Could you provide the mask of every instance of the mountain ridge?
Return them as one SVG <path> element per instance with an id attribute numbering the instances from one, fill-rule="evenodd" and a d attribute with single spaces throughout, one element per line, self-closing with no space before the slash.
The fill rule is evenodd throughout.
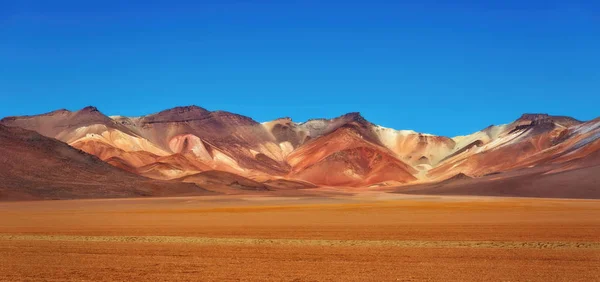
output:
<path id="1" fill-rule="evenodd" d="M 516 169 L 582 158 L 600 149 L 600 119 L 582 121 L 569 117 L 537 113 L 526 113 L 509 123 L 489 126 L 467 135 L 449 137 L 383 127 L 370 122 L 357 111 L 329 119 L 312 119 L 298 123 L 287 117 L 260 123 L 249 117 L 224 111 L 210 111 L 195 105 L 171 108 L 141 117 L 107 116 L 91 105 L 78 111 L 58 110 L 39 115 L 2 118 L 0 124 L 33 130 L 99 157 L 106 162 L 143 176 L 164 180 L 179 179 L 206 171 L 217 170 L 256 180 L 286 179 L 312 182 L 317 185 L 367 186 L 382 183 L 419 183 L 440 181 L 461 174 L 477 177 L 493 173 L 500 173 Z M 327 173 L 338 176 L 325 177 Z"/>
<path id="2" fill-rule="evenodd" d="M 104 114 L 95 106 L 90 105 L 77 110 L 70 110 L 63 108 L 40 114 L 24 115 L 17 116 L 13 115 L 0 118 L 1 123 L 11 120 L 36 117 L 41 116 L 51 115 L 63 112 L 67 113 L 71 113 L 83 111 L 98 112 L 111 119 L 116 120 L 124 118 L 127 119 L 138 119 L 172 111 L 192 111 L 195 109 L 209 113 L 226 113 L 247 118 L 259 123 L 266 123 L 284 120 L 288 121 L 297 125 L 300 125 L 316 121 L 327 121 L 347 117 L 361 119 L 371 124 L 376 125 L 368 120 L 359 112 L 349 112 L 333 118 L 311 118 L 301 122 L 296 122 L 291 116 L 285 116 L 262 122 L 256 121 L 250 117 L 222 110 L 217 110 L 211 111 L 197 105 L 177 106 L 160 111 L 138 116 L 113 115 L 109 116 Z M 570 116 L 554 115 L 546 113 L 524 113 L 512 122 L 520 120 L 539 120 L 545 117 L 552 119 L 569 120 L 579 124 L 599 119 L 600 117 L 589 120 L 579 120 Z M 435 134 L 423 132 L 411 129 L 399 129 L 377 125 L 382 128 L 386 128 L 398 131 L 402 131 L 413 132 L 418 134 L 435 136 L 453 138 L 465 135 L 456 135 L 452 136 Z M 480 130 L 482 131 L 491 127 L 498 126 L 504 124 L 492 124 Z"/>
<path id="3" fill-rule="evenodd" d="M 96 198 L 109 198 L 187 195 L 207 195 L 214 194 L 196 185 L 156 180 L 151 179 L 127 172 L 110 165 L 97 157 L 72 147 L 55 139 L 46 137 L 36 132 L 16 127 L 10 127 L 0 124 L 0 200 L 26 200 Z"/>

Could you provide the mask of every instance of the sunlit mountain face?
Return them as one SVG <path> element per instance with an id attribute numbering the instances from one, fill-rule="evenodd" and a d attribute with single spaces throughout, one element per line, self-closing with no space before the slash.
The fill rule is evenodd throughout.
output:
<path id="1" fill-rule="evenodd" d="M 458 177 L 475 178 L 526 169 L 541 168 L 553 173 L 586 167 L 600 162 L 597 156 L 600 149 L 600 119 L 584 122 L 568 117 L 543 114 L 525 114 L 511 123 L 491 126 L 465 136 L 446 137 L 381 127 L 366 120 L 358 113 L 351 113 L 332 119 L 313 119 L 306 122 L 298 123 L 286 118 L 260 123 L 249 117 L 222 111 L 211 111 L 195 106 L 173 108 L 142 117 L 106 116 L 94 107 L 87 107 L 78 111 L 59 110 L 35 116 L 8 117 L 1 120 L 2 125 L 35 131 L 44 136 L 56 139 L 92 155 L 109 164 L 124 171 L 157 180 L 170 180 L 203 184 L 219 178 L 238 178 L 253 188 L 262 189 L 262 183 L 268 182 L 303 187 L 328 186 L 358 187 L 391 186 L 437 182 Z"/>

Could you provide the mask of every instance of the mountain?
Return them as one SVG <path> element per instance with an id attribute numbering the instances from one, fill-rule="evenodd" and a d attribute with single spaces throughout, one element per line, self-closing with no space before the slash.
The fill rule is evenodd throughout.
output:
<path id="1" fill-rule="evenodd" d="M 600 119 L 584 122 L 568 117 L 543 114 L 525 114 L 509 124 L 493 125 L 467 136 L 446 137 L 381 127 L 368 121 L 358 113 L 351 113 L 332 119 L 313 119 L 299 124 L 288 117 L 260 123 L 248 117 L 223 111 L 209 111 L 196 105 L 169 109 L 142 117 L 106 116 L 93 106 L 77 111 L 60 110 L 36 116 L 10 117 L 2 119 L 1 124 L 36 131 L 47 137 L 55 138 L 125 171 L 154 179 L 216 184 L 233 193 L 239 189 L 260 190 L 270 189 L 266 183 L 278 183 L 286 187 L 345 186 L 389 186 L 439 182 L 449 179 L 453 182 L 470 182 L 489 175 L 509 175 L 514 171 L 540 169 L 549 174 L 590 167 L 595 164 L 600 146 Z M 218 183 L 217 178 L 228 179 Z"/>
<path id="2" fill-rule="evenodd" d="M 310 140 L 292 152 L 286 159 L 292 168 L 290 175 L 295 178 L 323 185 L 334 186 L 360 186 L 369 185 L 385 181 L 396 181 L 404 183 L 416 180 L 413 175 L 417 171 L 396 157 L 393 152 L 380 144 L 377 139 L 361 133 L 365 128 L 353 121 L 343 125 L 326 135 Z"/>
<path id="3" fill-rule="evenodd" d="M 572 164 L 561 164 L 541 165 L 543 167 L 511 171 L 501 174 L 492 174 L 473 179 L 463 174 L 440 182 L 406 186 L 392 189 L 395 192 L 405 194 L 454 195 L 463 195 L 529 197 L 563 198 L 600 199 L 600 152 L 599 151 L 589 156 L 582 162 L 587 164 L 582 166 L 568 167 Z"/>
<path id="4" fill-rule="evenodd" d="M 556 117 L 543 114 L 526 114 L 512 123 L 499 126 L 493 126 L 470 135 L 453 138 L 462 148 L 451 153 L 436 167 L 429 171 L 428 175 L 432 179 L 446 178 L 461 172 L 473 176 L 483 176 L 487 174 L 503 172 L 555 163 L 562 163 L 569 160 L 582 158 L 600 149 L 600 119 L 593 120 L 585 123 L 566 117 Z"/>
<path id="5" fill-rule="evenodd" d="M 0 200 L 70 199 L 79 198 L 104 198 L 183 195 L 205 195 L 211 193 L 204 189 L 192 184 L 162 181 L 145 178 L 114 167 L 104 162 L 95 156 L 85 153 L 57 140 L 43 136 L 35 132 L 19 128 L 0 125 Z"/>

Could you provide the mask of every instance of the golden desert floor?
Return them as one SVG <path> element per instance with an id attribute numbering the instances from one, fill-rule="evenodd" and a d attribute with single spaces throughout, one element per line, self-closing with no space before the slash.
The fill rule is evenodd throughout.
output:
<path id="1" fill-rule="evenodd" d="M 219 196 L 168 198 L 46 201 L 0 203 L 0 281 L 159 281 L 167 280 L 190 281 L 600 281 L 600 201 L 578 200 L 468 197 L 411 196 L 374 193 L 355 196 L 299 197 Z"/>

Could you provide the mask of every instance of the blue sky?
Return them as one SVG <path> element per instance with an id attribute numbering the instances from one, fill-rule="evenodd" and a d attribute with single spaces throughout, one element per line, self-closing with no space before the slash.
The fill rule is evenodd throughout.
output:
<path id="1" fill-rule="evenodd" d="M 175 106 L 195 104 L 211 110 L 224 110 L 243 114 L 262 122 L 287 115 L 298 121 L 321 117 L 329 118 L 358 110 L 370 121 L 384 126 L 452 136 L 473 132 L 489 125 L 510 122 L 525 112 L 540 112 L 571 116 L 585 120 L 600 116 L 600 5 L 598 1 L 416 1 L 121 1 L 52 1 L 0 0 L 0 116 L 36 114 L 62 108 L 75 110 L 92 104 L 108 115 L 144 115 Z"/>

